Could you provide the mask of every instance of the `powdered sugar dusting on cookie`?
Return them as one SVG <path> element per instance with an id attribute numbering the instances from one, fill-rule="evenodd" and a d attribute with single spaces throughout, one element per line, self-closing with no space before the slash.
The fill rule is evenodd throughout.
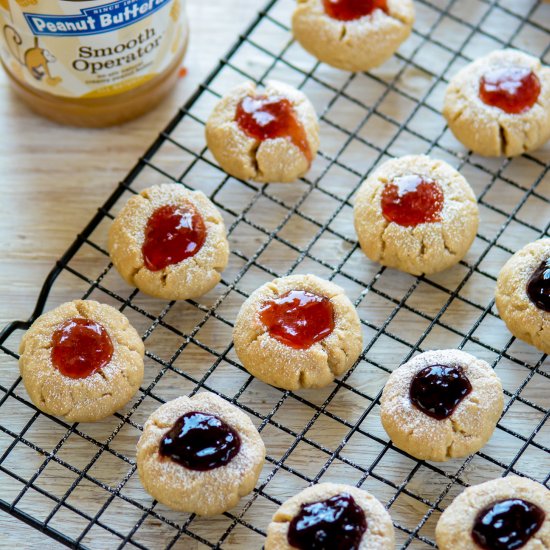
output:
<path id="1" fill-rule="evenodd" d="M 487 363 L 459 350 L 441 350 L 426 352 L 418 355 L 394 371 L 388 380 L 384 389 L 381 402 L 381 418 L 384 427 L 396 445 L 416 457 L 431 460 L 446 460 L 453 457 L 466 456 L 478 450 L 490 437 L 502 410 L 503 405 L 502 386 L 497 376 Z M 411 382 L 416 373 L 425 368 L 433 365 L 452 366 L 461 366 L 472 387 L 472 391 L 463 398 L 449 418 L 442 420 L 437 420 L 425 414 L 412 403 L 409 395 Z"/>
<path id="2" fill-rule="evenodd" d="M 297 389 L 307 387 L 323 387 L 333 381 L 335 377 L 347 371 L 354 364 L 362 349 L 362 336 L 359 318 L 355 309 L 340 287 L 313 275 L 290 275 L 265 284 L 254 292 L 243 304 L 236 321 L 234 331 L 235 350 L 246 369 L 253 375 L 270 384 L 289 389 Z M 304 290 L 330 299 L 334 312 L 334 329 L 327 337 L 306 349 L 297 349 L 287 346 L 271 336 L 260 320 L 259 311 L 265 301 L 284 294 L 292 290 Z"/>
<path id="3" fill-rule="evenodd" d="M 512 256 L 502 268 L 498 276 L 496 288 L 495 299 L 498 312 L 510 331 L 517 337 L 533 345 L 545 353 L 550 353 L 550 314 L 540 309 L 533 304 L 527 294 L 527 282 L 535 270 L 542 262 L 550 257 L 550 238 L 544 238 L 528 244 Z"/>
<path id="4" fill-rule="evenodd" d="M 138 469 L 141 480 L 145 487 L 154 497 L 174 509 L 208 515 L 218 514 L 236 505 L 239 497 L 249 493 L 255 485 L 265 458 L 265 447 L 256 429 L 249 418 L 243 412 L 214 394 L 204 392 L 191 397 L 182 397 L 166 403 L 151 415 L 145 424 L 143 433 L 137 445 Z M 168 458 L 161 457 L 158 452 L 159 444 L 164 435 L 182 415 L 193 411 L 204 412 L 219 417 L 237 432 L 241 440 L 241 446 L 237 455 L 226 465 L 207 471 L 190 470 Z"/>
<path id="5" fill-rule="evenodd" d="M 487 156 L 515 156 L 538 147 L 550 138 L 550 68 L 541 66 L 540 61 L 534 57 L 513 49 L 505 49 L 492 52 L 465 66 L 452 78 L 446 91 L 443 112 L 450 128 L 459 141 L 475 152 Z M 510 114 L 495 106 L 488 105 L 479 98 L 480 79 L 489 71 L 512 65 L 528 68 L 534 72 L 541 84 L 541 89 L 538 100 L 530 109 L 522 113 Z"/>
<path id="6" fill-rule="evenodd" d="M 401 44 L 410 34 L 415 15 L 413 0 L 388 0 L 388 12 L 378 9 L 362 17 L 347 21 L 343 21 L 329 16 L 324 9 L 323 0 L 305 0 L 297 3 L 292 19 L 293 35 L 304 48 L 321 61 L 338 68 L 350 71 L 366 71 L 378 66 L 391 57 Z"/>
<path id="7" fill-rule="evenodd" d="M 38 318 L 25 335 L 20 346 L 20 368 L 25 387 L 36 406 L 47 413 L 64 417 L 71 421 L 95 421 L 111 414 L 118 409 L 122 408 L 138 389 L 143 377 L 143 363 L 144 347 L 140 337 L 124 315 L 110 306 L 90 300 L 76 300 L 60 306 Z M 113 354 L 109 363 L 96 372 L 85 378 L 72 378 L 62 375 L 52 363 L 51 352 L 53 332 L 71 318 L 87 318 L 101 323 L 109 335 L 113 345 Z"/>
<path id="8" fill-rule="evenodd" d="M 319 483 L 306 488 L 283 503 L 275 513 L 268 529 L 265 550 L 290 550 L 291 546 L 288 543 L 287 535 L 290 522 L 299 511 L 303 504 L 325 500 L 337 495 L 346 493 L 352 496 L 355 502 L 364 512 L 367 519 L 367 528 L 360 540 L 358 550 L 382 550 L 396 547 L 394 530 L 389 513 L 385 510 L 384 506 L 371 494 L 362 489 L 341 483 Z"/>
<path id="9" fill-rule="evenodd" d="M 254 82 L 246 82 L 230 90 L 218 103 L 209 117 L 206 126 L 206 135 L 208 146 L 222 167 L 227 173 L 244 180 L 250 179 L 260 182 L 289 182 L 294 181 L 305 174 L 310 166 L 309 160 L 299 147 L 289 138 L 281 137 L 258 140 L 246 134 L 240 127 L 236 119 L 237 107 L 244 98 L 256 96 L 281 97 L 291 102 L 297 119 L 304 129 L 312 159 L 316 155 L 319 145 L 319 130 L 317 116 L 311 103 L 304 93 L 286 84 L 272 80 L 267 82 L 263 90 L 257 88 Z"/>
<path id="10" fill-rule="evenodd" d="M 494 479 L 468 488 L 458 495 L 442 514 L 436 526 L 436 539 L 439 550 L 460 550 L 472 548 L 472 528 L 479 512 L 489 505 L 502 500 L 514 498 L 523 499 L 538 506 L 547 512 L 546 518 L 540 529 L 533 536 L 524 548 L 542 550 L 549 547 L 550 537 L 550 519 L 547 514 L 550 509 L 550 492 L 545 486 L 530 479 L 509 474 L 507 477 Z"/>
<path id="11" fill-rule="evenodd" d="M 147 188 L 138 195 L 131 198 L 115 219 L 109 231 L 109 252 L 113 263 L 123 278 L 130 284 L 151 295 L 166 299 L 185 299 L 199 297 L 207 292 L 218 283 L 228 262 L 229 250 L 224 222 L 218 210 L 202 192 L 189 190 L 179 184 L 165 184 Z M 145 265 L 142 249 L 145 229 L 149 218 L 157 208 L 167 205 L 177 205 L 191 203 L 204 220 L 206 228 L 206 237 L 203 245 L 196 254 L 178 263 L 169 265 L 158 271 L 150 271 Z"/>
<path id="12" fill-rule="evenodd" d="M 124 217 L 124 228 L 132 237 L 140 248 L 144 240 L 144 233 L 148 218 L 157 209 L 163 206 L 184 204 L 188 202 L 194 206 L 202 217 L 208 229 L 213 225 L 224 224 L 221 216 L 217 210 L 202 192 L 189 190 L 180 184 L 167 183 L 145 189 L 128 203 L 130 211 Z M 215 244 L 207 236 L 203 247 L 211 247 Z"/>

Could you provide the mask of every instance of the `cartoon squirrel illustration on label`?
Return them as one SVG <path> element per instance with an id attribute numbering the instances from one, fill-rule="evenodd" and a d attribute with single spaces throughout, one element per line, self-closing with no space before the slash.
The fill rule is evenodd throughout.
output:
<path id="1" fill-rule="evenodd" d="M 12 56 L 23 66 L 25 66 L 34 79 L 41 81 L 45 78 L 45 82 L 51 86 L 55 86 L 63 81 L 61 77 L 52 77 L 49 68 L 49 64 L 55 62 L 56 58 L 46 49 L 40 47 L 38 37 L 34 36 L 34 45 L 26 50 L 22 57 L 20 51 L 23 41 L 20 35 L 14 28 L 9 25 L 5 25 L 3 30 L 5 39 Z"/>

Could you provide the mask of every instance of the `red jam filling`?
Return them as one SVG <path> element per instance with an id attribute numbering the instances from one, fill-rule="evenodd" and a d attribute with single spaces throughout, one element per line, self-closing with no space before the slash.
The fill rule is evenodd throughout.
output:
<path id="1" fill-rule="evenodd" d="M 287 138 L 302 151 L 308 162 L 312 162 L 312 156 L 304 127 L 298 119 L 292 103 L 288 99 L 281 97 L 275 97 L 257 96 L 253 97 L 247 96 L 241 100 L 236 109 L 236 120 L 241 130 L 251 137 L 260 141 L 268 139 Z"/>
<path id="2" fill-rule="evenodd" d="M 54 333 L 52 337 L 51 359 L 54 366 L 65 376 L 76 379 L 85 378 L 93 374 L 108 364 L 113 356 L 113 346 L 110 336 L 102 325 L 92 320 L 81 318 L 75 318 L 67 321 L 58 329 Z"/>
<path id="3" fill-rule="evenodd" d="M 323 0 L 324 9 L 326 14 L 331 18 L 342 21 L 349 21 L 358 19 L 367 15 L 369 15 L 378 9 L 388 13 L 387 0 Z"/>
<path id="4" fill-rule="evenodd" d="M 206 228 L 203 218 L 191 203 L 161 206 L 153 212 L 146 225 L 144 242 L 142 248 L 145 265 L 150 271 L 158 271 L 170 265 L 176 264 L 196 254 L 203 246 L 206 236 Z"/>
<path id="5" fill-rule="evenodd" d="M 279 297 L 265 302 L 259 312 L 261 321 L 268 329 L 270 335 L 282 343 L 296 349 L 306 349 L 330 335 L 334 329 L 334 314 L 332 305 L 327 297 L 321 296 L 302 290 L 293 290 Z"/>
<path id="6" fill-rule="evenodd" d="M 423 178 L 414 174 L 397 177 L 385 185 L 381 199 L 381 205 L 383 216 L 390 222 L 394 222 L 402 226 L 411 227 L 424 223 L 440 222 L 444 201 L 443 193 L 439 184 L 432 180 Z"/>
<path id="7" fill-rule="evenodd" d="M 483 75 L 480 82 L 479 93 L 480 99 L 486 104 L 500 109 L 509 114 L 519 114 L 527 111 L 532 108 L 537 101 L 541 90 L 541 85 L 539 80 L 535 73 L 528 68 L 517 66 L 495 68 Z"/>

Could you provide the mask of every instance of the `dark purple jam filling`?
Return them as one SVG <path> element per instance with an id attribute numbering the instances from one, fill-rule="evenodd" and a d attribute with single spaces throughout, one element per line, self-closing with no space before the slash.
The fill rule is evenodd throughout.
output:
<path id="1" fill-rule="evenodd" d="M 238 433 L 222 420 L 214 415 L 198 412 L 188 412 L 179 418 L 170 430 L 166 433 L 161 441 L 159 448 L 160 455 L 169 458 L 187 468 L 192 470 L 205 471 L 221 467 L 229 463 L 239 453 L 241 442 Z"/>
<path id="2" fill-rule="evenodd" d="M 538 506 L 522 499 L 509 499 L 496 502 L 482 509 L 477 516 L 472 529 L 472 537 L 475 543 L 485 550 L 514 550 L 523 547 L 540 528 L 545 520 L 545 512 Z"/>
<path id="3" fill-rule="evenodd" d="M 473 389 L 461 366 L 452 366 L 434 365 L 423 368 L 413 377 L 410 387 L 410 398 L 412 403 L 425 414 L 438 420 L 446 419 L 452 414 L 458 405 Z"/>
<path id="4" fill-rule="evenodd" d="M 364 512 L 356 503 L 352 496 L 347 493 L 342 493 L 322 501 L 302 504 L 300 511 L 290 522 L 287 538 L 290 545 L 301 550 L 358 550 L 363 535 L 367 528 L 367 522 Z"/>
<path id="5" fill-rule="evenodd" d="M 547 260 L 543 261 L 531 276 L 527 284 L 527 293 L 530 300 L 536 307 L 546 312 L 550 312 L 550 257 Z"/>

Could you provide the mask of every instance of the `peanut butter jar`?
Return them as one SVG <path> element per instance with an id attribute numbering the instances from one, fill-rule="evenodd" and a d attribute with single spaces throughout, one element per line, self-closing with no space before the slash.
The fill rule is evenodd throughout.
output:
<path id="1" fill-rule="evenodd" d="M 0 58 L 13 84 L 15 91 L 34 111 L 55 121 L 76 126 L 101 127 L 121 123 L 141 115 L 158 104 L 177 81 L 180 66 L 187 47 L 188 29 L 184 0 L 0 0 Z"/>

